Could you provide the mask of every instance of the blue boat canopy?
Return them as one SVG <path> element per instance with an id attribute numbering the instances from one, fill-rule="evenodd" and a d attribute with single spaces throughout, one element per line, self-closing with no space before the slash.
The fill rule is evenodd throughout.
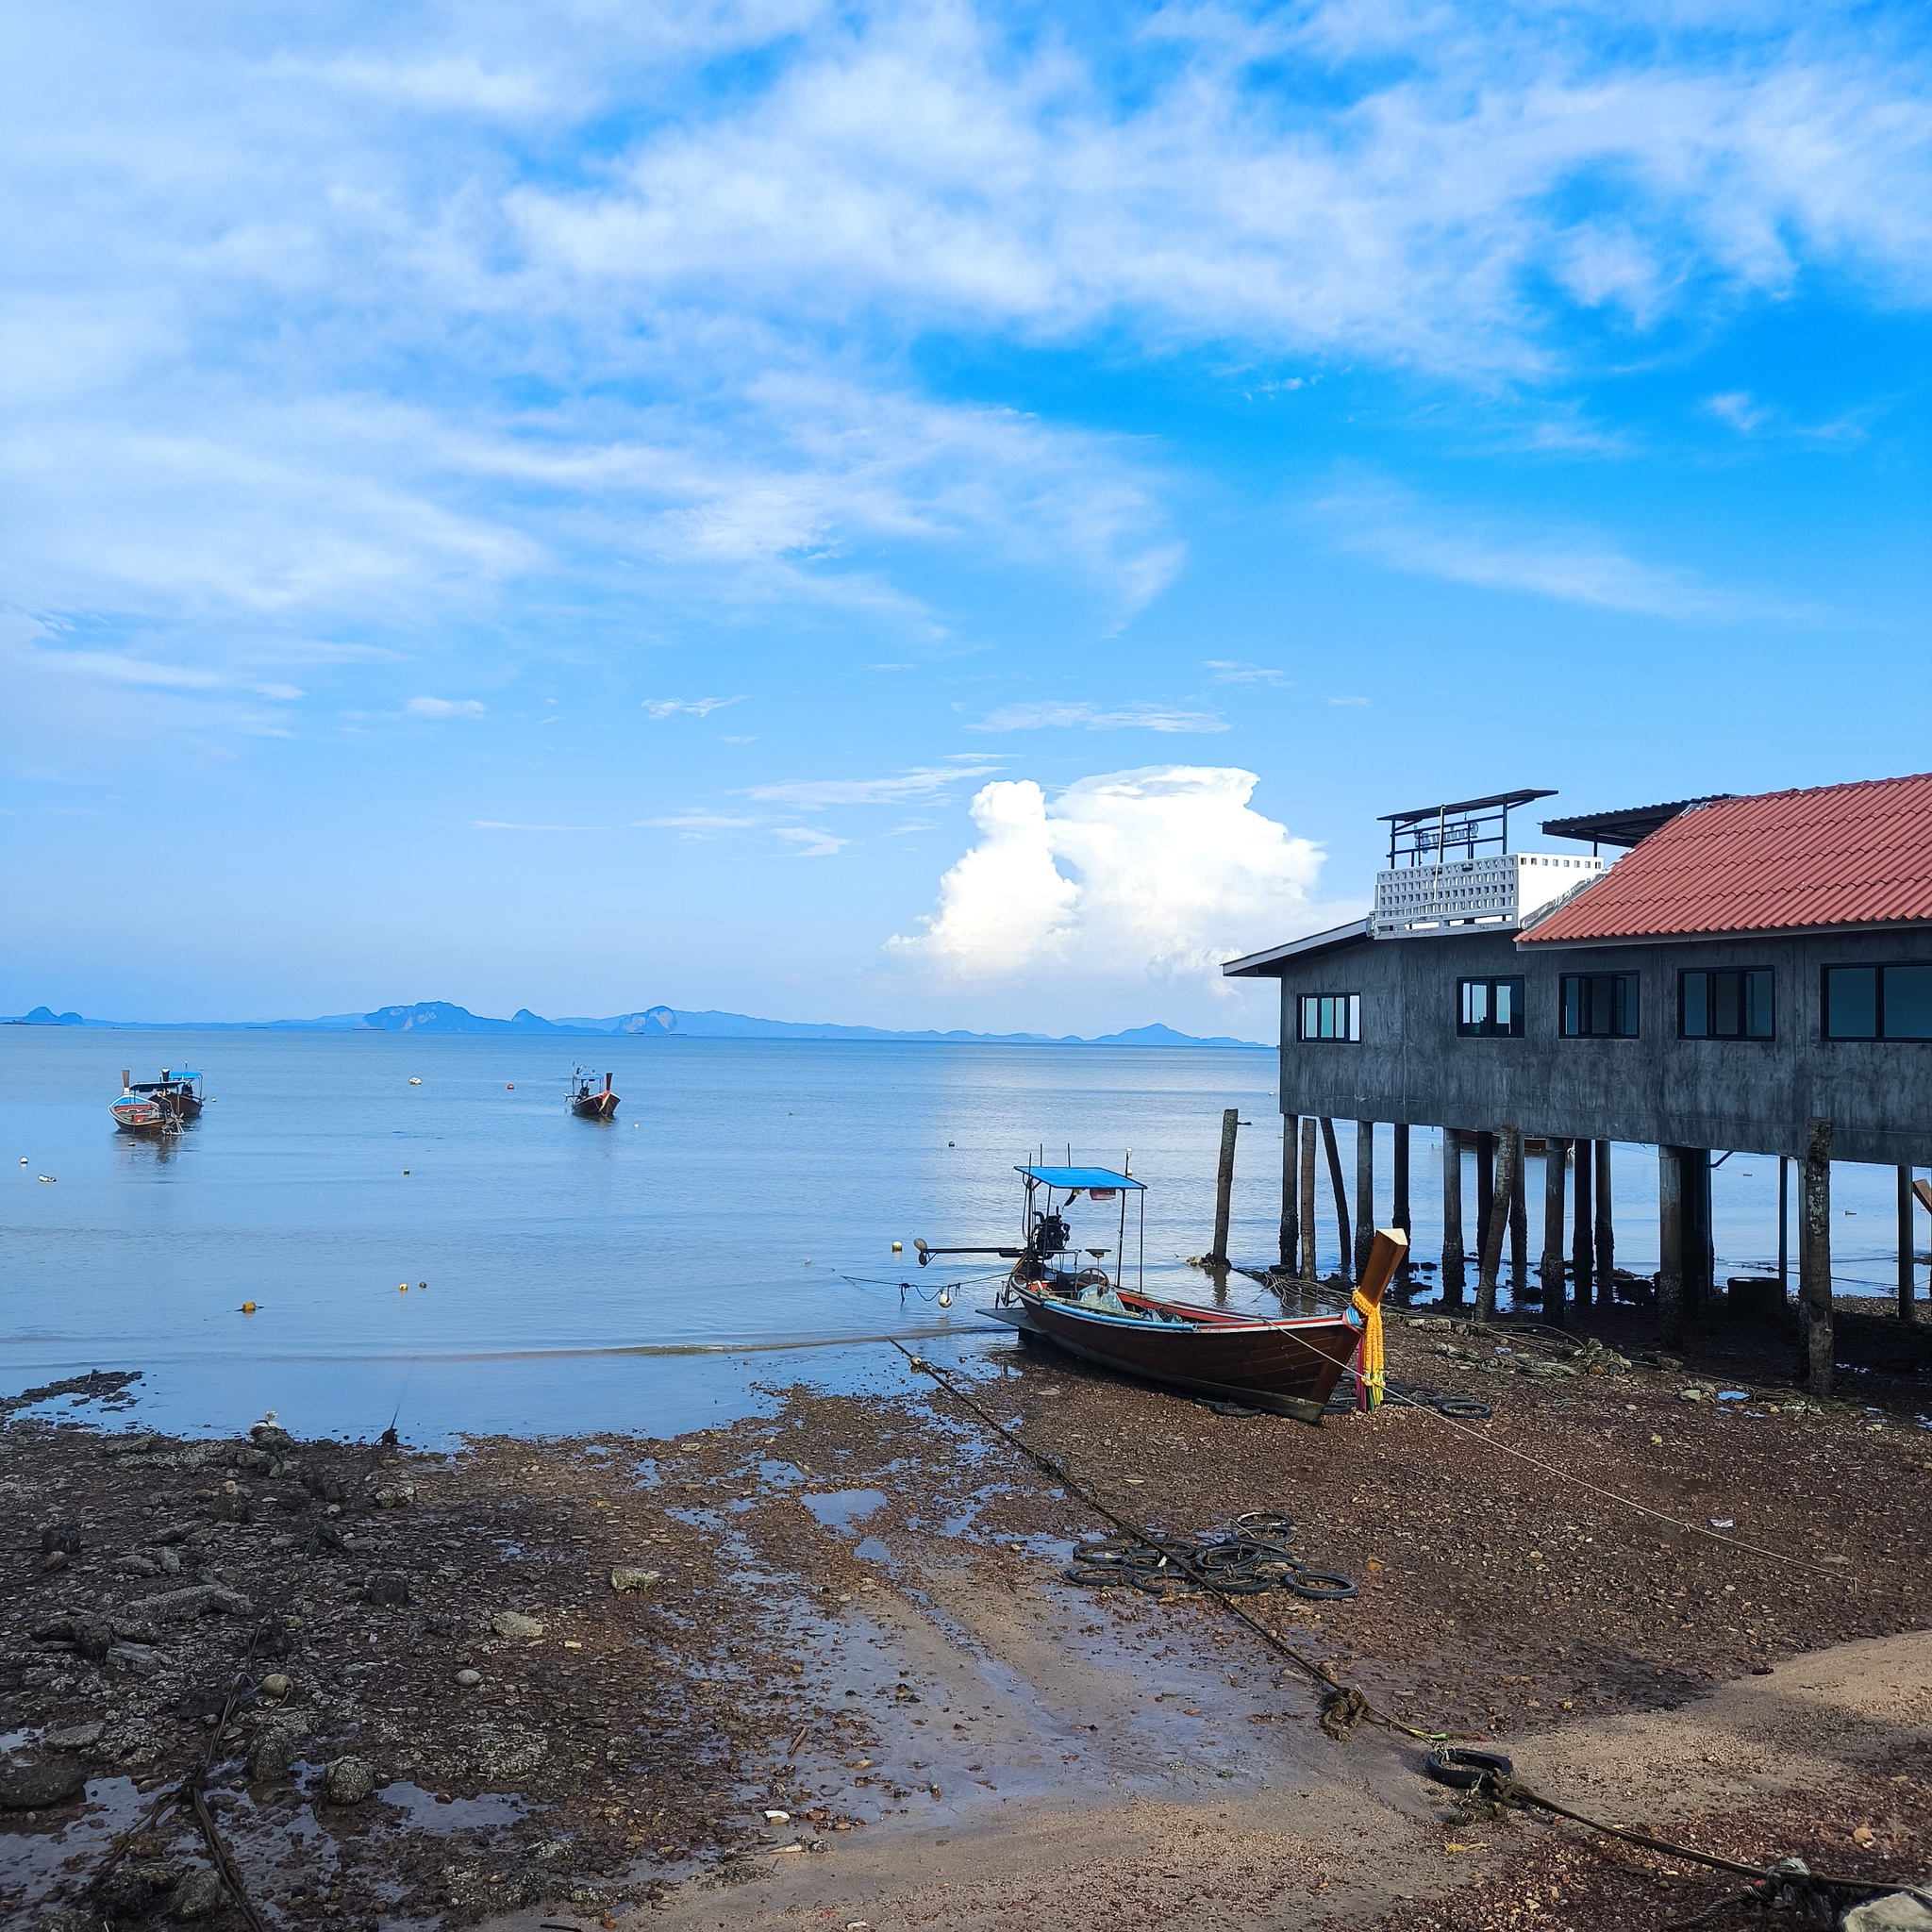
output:
<path id="1" fill-rule="evenodd" d="M 1052 1167 L 1024 1165 L 1015 1168 L 1024 1176 L 1053 1188 L 1064 1190 L 1144 1190 L 1144 1184 L 1125 1174 L 1097 1167 L 1056 1166 Z"/>

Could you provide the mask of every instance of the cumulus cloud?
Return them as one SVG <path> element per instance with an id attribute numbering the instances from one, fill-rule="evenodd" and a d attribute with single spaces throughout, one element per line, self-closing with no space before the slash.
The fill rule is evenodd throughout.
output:
<path id="1" fill-rule="evenodd" d="M 1008 706 L 964 728 L 979 733 L 1061 728 L 1106 730 L 1135 728 L 1165 733 L 1217 733 L 1230 728 L 1218 714 L 1143 701 L 1108 708 L 1087 702 L 1042 701 Z"/>
<path id="2" fill-rule="evenodd" d="M 937 906 L 916 934 L 893 936 L 889 952 L 942 983 L 970 987 L 1024 978 L 1030 990 L 1056 978 L 1108 988 L 1219 990 L 1222 961 L 1311 928 L 1324 916 L 1314 897 L 1324 856 L 1318 846 L 1251 808 L 1257 774 L 1238 768 L 1165 765 L 1087 777 L 1051 797 L 1033 780 L 997 781 L 982 788 L 970 808 L 980 838 L 941 879 Z"/>

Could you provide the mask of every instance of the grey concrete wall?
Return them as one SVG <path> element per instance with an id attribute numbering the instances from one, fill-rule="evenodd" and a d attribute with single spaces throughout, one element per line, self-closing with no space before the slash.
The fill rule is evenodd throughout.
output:
<path id="1" fill-rule="evenodd" d="M 1809 1117 L 1832 1121 L 1834 1158 L 1893 1165 L 1932 1163 L 1932 1043 L 1824 1041 L 1821 1032 L 1822 968 L 1827 964 L 1932 963 L 1932 931 L 1574 949 L 1517 948 L 1510 934 L 1361 941 L 1328 953 L 1283 961 L 1282 1111 L 1479 1129 L 1513 1124 L 1528 1133 L 1801 1156 Z M 1773 968 L 1775 1037 L 1770 1041 L 1684 1040 L 1677 1037 L 1677 973 L 1687 969 Z M 1578 972 L 1636 972 L 1641 979 L 1639 1038 L 1564 1040 L 1558 1033 L 1561 974 Z M 1457 1032 L 1458 979 L 1493 974 L 1524 978 L 1526 1029 L 1521 1039 L 1461 1038 Z M 1361 1042 L 1297 1042 L 1293 1001 L 1306 993 L 1360 993 Z"/>

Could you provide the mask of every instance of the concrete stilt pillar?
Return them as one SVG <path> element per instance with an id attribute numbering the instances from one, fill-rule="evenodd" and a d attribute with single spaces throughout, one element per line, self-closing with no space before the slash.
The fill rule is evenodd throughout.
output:
<path id="1" fill-rule="evenodd" d="M 1683 1263 L 1682 1172 L 1679 1148 L 1661 1144 L 1657 1150 L 1659 1165 L 1658 1224 L 1659 1266 L 1657 1283 L 1657 1307 L 1661 1341 L 1671 1347 L 1681 1346 L 1685 1328 Z"/>
<path id="2" fill-rule="evenodd" d="M 1353 1256 L 1353 1278 L 1359 1281 L 1364 1275 L 1375 1228 L 1374 1182 L 1374 1122 L 1358 1120 L 1355 1123 L 1356 1134 L 1355 1164 L 1356 1176 Z"/>
<path id="3" fill-rule="evenodd" d="M 1566 1170 L 1569 1142 L 1554 1137 L 1545 1137 L 1543 1237 L 1540 1272 L 1542 1284 L 1543 1320 L 1560 1326 L 1567 1315 L 1563 1249 Z"/>
<path id="4" fill-rule="evenodd" d="M 1898 1316 L 1902 1323 L 1913 1323 L 1916 1318 L 1915 1293 L 1914 1230 L 1912 1172 L 1907 1165 L 1897 1169 Z"/>
<path id="5" fill-rule="evenodd" d="M 1510 1262 L 1510 1281 L 1513 1291 L 1521 1295 L 1527 1286 L 1527 1225 L 1524 1163 L 1521 1149 L 1521 1134 L 1512 1128 L 1517 1134 L 1518 1146 L 1509 1195 L 1508 1232 Z"/>
<path id="6" fill-rule="evenodd" d="M 1518 1129 L 1510 1125 L 1502 1131 L 1490 1215 L 1482 1227 L 1475 1317 L 1483 1324 L 1494 1320 L 1497 1280 L 1506 1235 L 1510 1222 L 1521 1158 L 1521 1137 Z"/>
<path id="7" fill-rule="evenodd" d="M 1300 1237 L 1301 1208 L 1297 1163 L 1298 1115 L 1285 1115 L 1283 1122 L 1280 1224 L 1278 1241 L 1280 1270 L 1291 1274 L 1297 1266 Z"/>
<path id="8" fill-rule="evenodd" d="M 1574 1144 L 1574 1189 L 1572 1270 L 1575 1302 L 1578 1308 L 1587 1308 L 1591 1305 L 1594 1266 L 1594 1241 L 1592 1202 L 1594 1165 L 1593 1141 L 1578 1139 Z"/>
<path id="9" fill-rule="evenodd" d="M 1299 1275 L 1304 1283 L 1312 1284 L 1316 1277 L 1316 1251 L 1317 1232 L 1315 1213 L 1318 1123 L 1316 1117 L 1303 1117 L 1300 1124 L 1298 1183 L 1300 1213 Z"/>
<path id="10" fill-rule="evenodd" d="M 1607 1306 L 1614 1301 L 1614 1244 L 1611 1143 L 1604 1139 L 1594 1141 L 1594 1277 L 1599 1304 Z"/>
<path id="11" fill-rule="evenodd" d="M 1338 1270 L 1344 1279 L 1349 1278 L 1352 1257 L 1348 1199 L 1332 1119 L 1324 1116 L 1320 1123 L 1324 1150 L 1328 1170 L 1338 1229 Z"/>
<path id="12" fill-rule="evenodd" d="M 1410 1141 L 1408 1124 L 1400 1122 L 1392 1126 L 1391 1171 L 1391 1224 L 1407 1236 L 1411 1232 L 1410 1184 Z M 1406 1300 L 1412 1287 L 1408 1253 L 1406 1248 L 1394 1284 L 1400 1297 Z"/>
<path id="13" fill-rule="evenodd" d="M 1827 1398 L 1833 1393 L 1835 1378 L 1834 1321 L 1830 1274 L 1830 1159 L 1831 1124 L 1815 1117 L 1808 1124 L 1802 1181 L 1800 1259 L 1800 1300 L 1805 1346 L 1802 1369 L 1811 1393 Z"/>
<path id="14" fill-rule="evenodd" d="M 1442 1217 L 1443 1240 L 1441 1267 L 1443 1305 L 1457 1307 L 1462 1305 L 1465 1282 L 1462 1208 L 1463 1202 L 1461 1137 L 1457 1128 L 1442 1128 Z"/>

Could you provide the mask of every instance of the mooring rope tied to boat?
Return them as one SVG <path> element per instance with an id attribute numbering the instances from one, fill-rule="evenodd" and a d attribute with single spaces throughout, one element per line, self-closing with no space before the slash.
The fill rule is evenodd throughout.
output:
<path id="1" fill-rule="evenodd" d="M 1480 1733 L 1421 1730 L 1380 1709 L 1357 1685 L 1341 1685 L 1323 1663 L 1286 1641 L 1251 1614 L 1221 1585 L 1208 1579 L 1201 1590 L 1329 1694 L 1323 1699 L 1320 1720 L 1323 1730 L 1343 1743 L 1357 1725 L 1365 1722 L 1431 1747 L 1428 1770 L 1438 1780 L 1474 1791 L 1504 1809 L 1537 1809 L 1599 1834 L 1702 1867 L 1749 1878 L 1753 1888 L 1740 1897 L 1769 1906 L 1793 1895 L 1869 1897 L 1905 1892 L 1932 1907 L 1932 1892 L 1894 1882 L 1810 1873 L 1801 1859 L 1788 1858 L 1768 1866 L 1753 1865 L 1587 1816 L 1515 1779 L 1511 1761 L 1496 1754 L 1452 1749 L 1455 1740 L 1480 1740 Z M 949 1374 L 893 1338 L 892 1342 L 916 1371 L 926 1374 L 989 1427 L 1119 1531 L 1158 1550 L 1162 1540 L 1095 1495 L 1059 1459 L 1033 1446 L 997 1419 Z M 1629 1502 L 1611 1491 L 1600 1491 L 1613 1500 Z M 1465 1429 L 1480 1442 L 1490 1440 Z M 1458 1759 L 1468 1767 L 1458 1776 Z"/>

